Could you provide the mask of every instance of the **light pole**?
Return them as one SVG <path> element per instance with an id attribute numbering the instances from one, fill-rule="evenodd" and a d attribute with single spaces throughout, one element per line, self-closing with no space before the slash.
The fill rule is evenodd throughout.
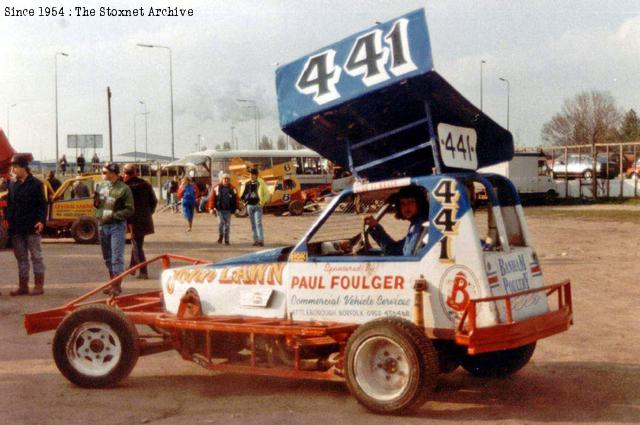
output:
<path id="1" fill-rule="evenodd" d="M 259 109 L 255 101 L 251 99 L 235 99 L 239 102 L 246 103 L 250 103 L 245 107 L 254 109 L 254 126 L 256 141 L 256 149 L 259 150 L 260 136 L 260 129 L 259 125 L 260 113 Z"/>
<path id="2" fill-rule="evenodd" d="M 143 115 L 145 116 L 145 149 L 146 151 L 145 156 L 145 160 L 149 159 L 148 158 L 147 144 L 146 133 L 146 117 L 149 113 L 150 112 L 145 112 L 143 113 L 138 113 L 134 114 L 134 162 L 137 162 L 137 117 Z"/>
<path id="3" fill-rule="evenodd" d="M 55 132 L 56 130 L 55 139 L 56 142 L 55 147 L 55 153 L 56 171 L 57 171 L 59 159 L 59 141 L 58 136 L 59 138 L 58 129 L 58 70 L 57 63 L 58 56 L 63 56 L 68 57 L 69 55 L 63 52 L 55 52 L 54 56 L 55 70 Z"/>
<path id="4" fill-rule="evenodd" d="M 10 135 L 10 110 L 18 104 L 16 103 L 12 104 L 7 107 L 7 136 L 9 139 Z"/>
<path id="5" fill-rule="evenodd" d="M 139 43 L 136 45 L 140 47 L 155 48 L 160 48 L 167 49 L 169 53 L 170 77 L 170 84 L 171 106 L 171 154 L 172 160 L 175 160 L 175 155 L 174 132 L 174 113 L 173 94 L 172 71 L 172 52 L 170 48 L 166 46 L 155 45 L 149 44 L 143 44 Z"/>
<path id="6" fill-rule="evenodd" d="M 136 113 L 134 115 L 134 163 L 137 162 L 137 116 L 140 114 Z"/>
<path id="7" fill-rule="evenodd" d="M 232 149 L 233 149 L 237 150 L 237 146 L 234 142 L 234 130 L 235 128 L 232 124 L 230 128 L 231 132 L 231 143 Z"/>
<path id="8" fill-rule="evenodd" d="M 148 161 L 148 116 L 149 112 L 148 112 L 146 103 L 140 99 L 139 103 L 145 106 L 145 112 L 144 114 L 145 118 L 145 161 Z"/>
<path id="9" fill-rule="evenodd" d="M 510 83 L 508 79 L 500 77 L 499 79 L 504 82 L 506 83 L 507 87 L 507 130 L 509 130 L 509 118 L 510 98 Z"/>
<path id="10" fill-rule="evenodd" d="M 481 60 L 480 63 L 480 110 L 483 111 L 483 64 L 487 63 L 486 62 L 485 60 Z"/>

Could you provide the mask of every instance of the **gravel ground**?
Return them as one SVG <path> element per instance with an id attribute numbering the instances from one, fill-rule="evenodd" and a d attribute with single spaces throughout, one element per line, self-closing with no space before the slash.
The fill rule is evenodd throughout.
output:
<path id="1" fill-rule="evenodd" d="M 572 279 L 575 325 L 567 332 L 540 342 L 529 366 L 508 379 L 478 379 L 460 370 L 441 377 L 434 398 L 411 417 L 392 418 L 373 415 L 361 408 L 343 384 L 215 374 L 182 360 L 175 351 L 141 358 L 131 376 L 115 388 L 107 390 L 84 390 L 69 383 L 57 370 L 51 355 L 52 331 L 27 337 L 22 324 L 23 314 L 58 306 L 103 282 L 106 277 L 98 246 L 80 246 L 69 240 L 48 241 L 43 245 L 48 273 L 45 296 L 9 298 L 7 293 L 14 285 L 17 268 L 10 250 L 0 253 L 0 370 L 0 423 L 7 424 L 112 424 L 156 423 L 161 424 L 329 424 L 450 423 L 640 423 L 640 337 L 640 317 L 635 310 L 640 299 L 640 286 L 637 281 L 640 265 L 635 233 L 640 234 L 640 224 L 558 218 L 532 217 L 528 221 L 548 284 L 567 278 Z M 163 212 L 155 216 L 157 233 L 147 239 L 147 256 L 168 252 L 215 260 L 253 251 L 247 219 L 232 219 L 232 246 L 217 245 L 216 219 L 206 215 L 197 215 L 193 232 L 187 234 L 181 216 Z M 265 217 L 267 246 L 290 244 L 299 238 L 316 217 L 307 215 L 300 217 Z M 131 280 L 126 286 L 135 289 L 156 288 L 156 279 L 145 282 Z M 629 206 L 629 214 L 638 214 L 638 207 Z M 152 268 L 153 278 L 159 271 Z"/>

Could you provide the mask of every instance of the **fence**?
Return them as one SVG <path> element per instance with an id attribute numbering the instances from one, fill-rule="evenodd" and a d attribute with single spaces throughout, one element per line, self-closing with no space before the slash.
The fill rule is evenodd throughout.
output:
<path id="1" fill-rule="evenodd" d="M 612 143 L 589 145 L 550 146 L 541 148 L 550 160 L 550 172 L 556 181 L 560 198 L 612 198 L 635 197 L 640 196 L 640 164 L 637 159 L 640 152 L 640 142 Z"/>

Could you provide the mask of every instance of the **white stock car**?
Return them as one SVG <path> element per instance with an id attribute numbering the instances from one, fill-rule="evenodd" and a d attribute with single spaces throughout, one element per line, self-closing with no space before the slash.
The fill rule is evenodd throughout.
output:
<path id="1" fill-rule="evenodd" d="M 26 315 L 25 326 L 29 333 L 56 329 L 53 345 L 56 364 L 65 377 L 83 387 L 113 386 L 129 374 L 140 355 L 175 349 L 186 359 L 212 370 L 293 378 L 344 381 L 360 404 L 377 413 L 399 414 L 418 408 L 428 399 L 440 373 L 448 373 L 460 366 L 474 375 L 510 375 L 528 364 L 538 340 L 567 330 L 573 321 L 570 282 L 545 285 L 517 192 L 507 177 L 474 172 L 479 168 L 510 160 L 514 156 L 512 135 L 472 105 L 434 71 L 423 11 L 415 11 L 357 34 L 279 68 L 276 75 L 281 126 L 289 135 L 342 167 L 349 168 L 359 181 L 336 197 L 295 246 L 266 250 L 212 264 L 168 254 L 155 258 L 165 266 L 159 291 L 86 301 L 117 278 L 60 308 Z M 393 255 L 376 241 L 363 219 L 371 214 L 396 242 L 407 235 L 408 222 L 394 218 L 402 189 L 411 188 L 421 208 L 414 246 L 404 245 L 404 255 Z M 474 211 L 467 188 L 483 185 L 489 199 L 483 209 Z M 170 269 L 171 259 L 192 262 L 189 266 Z M 373 55 L 384 44 L 385 53 Z"/>

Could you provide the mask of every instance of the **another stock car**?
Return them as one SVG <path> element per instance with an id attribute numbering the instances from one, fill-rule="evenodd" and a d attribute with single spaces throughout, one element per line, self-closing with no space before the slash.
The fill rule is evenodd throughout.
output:
<path id="1" fill-rule="evenodd" d="M 460 366 L 474 375 L 509 375 L 521 369 L 531 358 L 538 340 L 567 330 L 572 322 L 571 288 L 568 281 L 546 286 L 516 190 L 505 176 L 476 174 L 475 169 L 511 159 L 514 150 L 511 134 L 479 111 L 433 70 L 424 12 L 416 11 L 362 32 L 284 66 L 276 72 L 281 125 L 286 133 L 354 174 L 358 181 L 334 200 L 295 246 L 267 250 L 211 264 L 169 254 L 154 258 L 168 268 L 172 260 L 190 261 L 192 265 L 163 271 L 160 291 L 87 301 L 109 283 L 58 309 L 26 315 L 25 325 L 29 333 L 56 329 L 53 345 L 55 364 L 70 381 L 84 387 L 104 387 L 116 384 L 130 373 L 139 356 L 175 348 L 183 357 L 211 370 L 295 378 L 344 381 L 360 404 L 377 413 L 401 414 L 421 406 L 430 396 L 440 373 L 448 373 Z M 392 218 L 400 190 L 411 185 L 427 206 L 417 242 L 408 255 L 389 255 L 373 240 L 363 218 L 371 213 L 395 240 L 406 234 L 407 223 Z M 473 210 L 469 189 L 476 183 L 485 187 L 488 201 L 483 210 Z"/>

